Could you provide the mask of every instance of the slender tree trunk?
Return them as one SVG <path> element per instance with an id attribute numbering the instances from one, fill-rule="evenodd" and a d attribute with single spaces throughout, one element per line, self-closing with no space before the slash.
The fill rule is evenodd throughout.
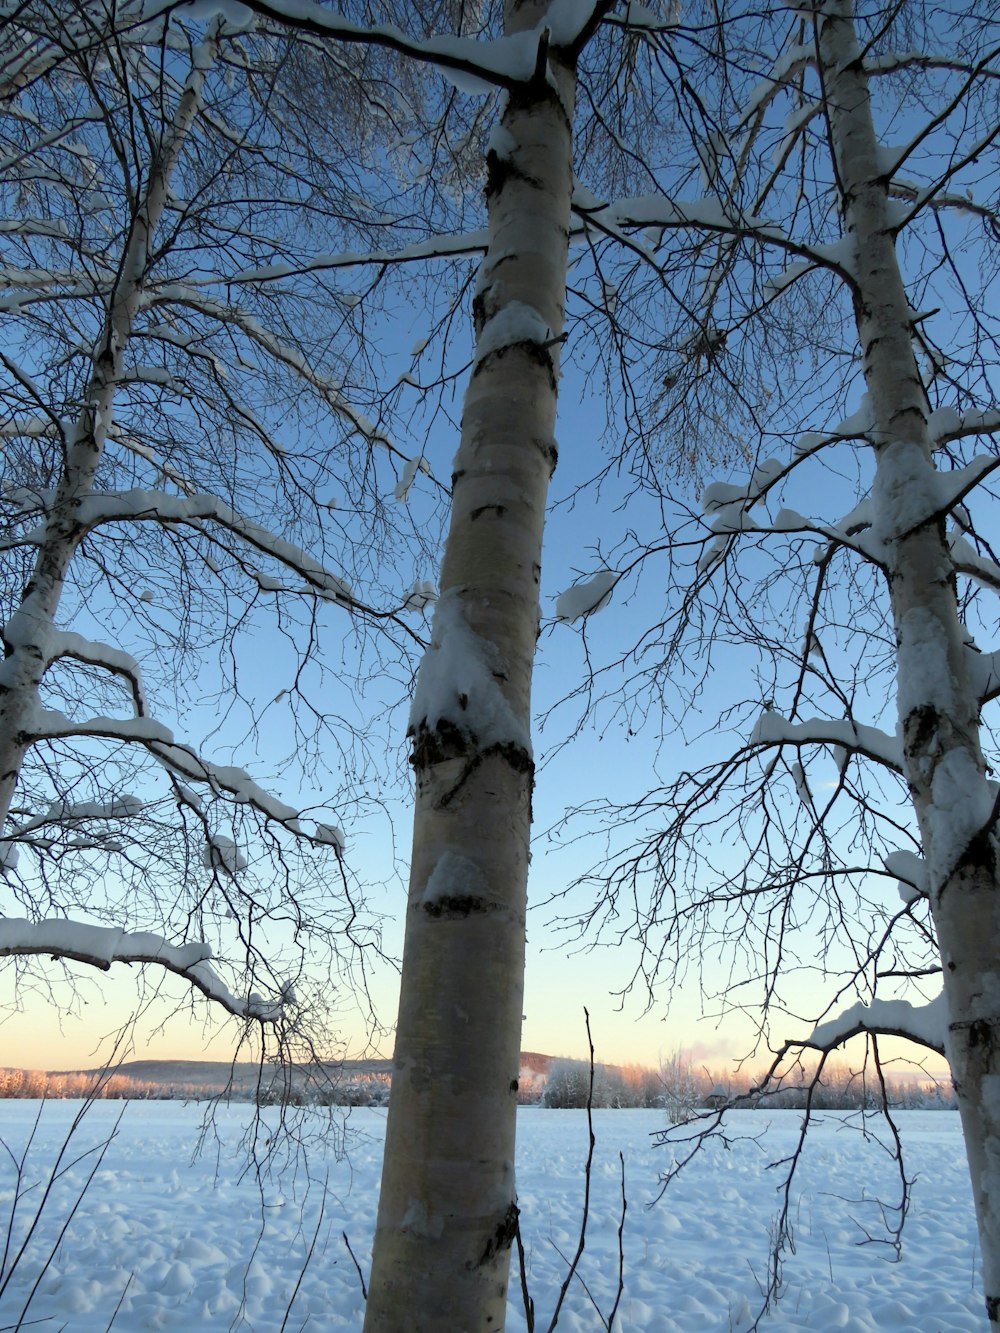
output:
<path id="1" fill-rule="evenodd" d="M 140 304 L 151 242 L 168 198 L 171 178 L 201 103 L 205 75 L 217 55 L 218 39 L 211 35 L 199 47 L 157 160 L 151 163 L 143 194 L 138 200 L 102 329 L 95 344 L 89 381 L 78 415 L 66 438 L 63 469 L 46 517 L 34 567 L 19 606 L 3 629 L 5 659 L 0 667 L 0 832 L 5 824 L 25 754 L 33 740 L 31 721 L 39 705 L 39 686 L 52 657 L 52 633 L 70 563 L 85 531 L 79 519 L 80 506 L 92 490 L 111 422 L 114 399 L 121 378 L 124 356 Z"/>
<path id="2" fill-rule="evenodd" d="M 562 329 L 572 177 L 571 128 L 575 75 L 554 50 L 533 82 L 510 94 L 488 158 L 489 247 L 483 262 L 475 306 L 477 353 L 466 397 L 453 481 L 453 507 L 431 644 L 422 665 L 411 722 L 416 789 L 413 847 L 395 1061 L 365 1333 L 469 1333 L 504 1327 L 510 1248 L 516 1224 L 514 1153 L 522 1003 L 527 870 L 533 766 L 530 745 L 530 683 L 537 631 L 541 540 L 547 488 L 557 458 L 554 440 L 559 337 Z M 507 32 L 534 26 L 546 5 L 508 4 Z"/>
<path id="3" fill-rule="evenodd" d="M 979 1227 L 987 1311 L 991 1327 L 1000 1328 L 1000 898 L 994 800 L 979 743 L 979 703 L 969 675 L 965 637 L 958 613 L 955 573 L 946 538 L 944 513 L 939 512 L 927 397 L 914 352 L 912 319 L 898 260 L 885 172 L 874 130 L 869 91 L 848 0 L 826 4 L 820 24 L 820 57 L 847 233 L 854 241 L 856 315 L 872 412 L 872 442 L 878 459 L 873 494 L 875 536 L 882 538 L 898 651 L 898 709 L 908 782 L 920 827 L 950 1018 L 947 1051 L 959 1102 Z"/>

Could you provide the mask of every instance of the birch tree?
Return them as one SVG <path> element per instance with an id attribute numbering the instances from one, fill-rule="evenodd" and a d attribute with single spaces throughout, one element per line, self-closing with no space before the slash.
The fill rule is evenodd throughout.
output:
<path id="1" fill-rule="evenodd" d="M 328 668 L 315 640 L 343 642 L 343 673 L 360 691 L 374 664 L 409 666 L 430 584 L 415 598 L 411 587 L 429 548 L 390 495 L 406 460 L 379 414 L 392 406 L 369 380 L 373 353 L 357 337 L 379 296 L 354 291 L 349 249 L 381 242 L 389 215 L 373 207 L 378 175 L 361 169 L 367 137 L 396 114 L 373 61 L 346 62 L 264 26 L 139 7 L 18 5 L 4 29 L 3 226 L 0 433 L 3 437 L 4 662 L 0 671 L 0 805 L 4 870 L 0 951 L 16 964 L 38 953 L 97 966 L 146 962 L 174 971 L 236 1016 L 295 1026 L 311 990 L 326 1009 L 376 935 L 344 858 L 344 816 L 375 804 L 365 771 L 388 770 L 363 711 L 340 718 L 322 702 Z M 341 787 L 329 805 L 306 814 L 165 721 L 201 689 L 197 675 L 214 656 L 223 710 L 251 731 L 280 724 L 297 750 L 295 792 L 320 752 Z M 277 674 L 261 688 L 233 657 L 239 637 L 267 634 Z M 208 960 L 219 947 L 238 984 Z M 303 105 L 299 84 L 311 80 L 317 104 Z M 359 95 L 372 99 L 366 118 L 356 114 Z"/>
<path id="2" fill-rule="evenodd" d="M 429 646 L 422 661 L 409 718 L 416 797 L 399 1016 L 381 1193 L 365 1328 L 502 1328 L 511 1249 L 518 1217 L 513 1166 L 523 980 L 530 810 L 534 770 L 531 741 L 530 686 L 537 633 L 542 530 L 548 483 L 556 462 L 555 413 L 565 309 L 568 240 L 585 231 L 575 209 L 573 131 L 578 70 L 592 42 L 597 47 L 586 141 L 609 149 L 593 162 L 609 179 L 630 180 L 634 174 L 619 132 L 622 117 L 636 114 L 622 57 L 634 41 L 627 17 L 601 32 L 610 4 L 552 5 L 510 2 L 497 37 L 486 19 L 481 38 L 418 35 L 402 26 L 361 30 L 321 7 L 297 6 L 286 15 L 297 28 L 332 43 L 384 42 L 413 62 L 437 66 L 462 87 L 472 78 L 503 89 L 498 121 L 484 143 L 487 228 L 464 235 L 429 237 L 422 253 L 444 256 L 483 250 L 473 301 L 475 341 L 451 489 L 451 518 Z M 614 108 L 597 104 L 598 87 L 618 94 Z"/>
<path id="3" fill-rule="evenodd" d="M 523 984 L 532 771 L 530 684 L 538 625 L 538 588 L 547 486 L 556 462 L 555 421 L 573 179 L 572 134 L 577 56 L 596 23 L 588 5 L 559 22 L 547 4 L 509 3 L 504 18 L 507 39 L 531 34 L 530 62 L 507 87 L 504 107 L 487 152 L 488 245 L 479 272 L 474 308 L 476 343 L 452 482 L 452 512 L 430 645 L 422 663 L 410 716 L 416 791 L 414 834 L 393 1080 L 366 1330 L 390 1330 L 412 1320 L 423 1330 L 504 1327 L 508 1268 L 518 1214 L 513 1170 Z"/>
<path id="4" fill-rule="evenodd" d="M 853 13 L 846 0 L 777 15 L 729 9 L 714 29 L 710 58 L 677 42 L 664 53 L 699 96 L 686 113 L 694 135 L 687 181 L 699 177 L 700 198 L 664 190 L 637 200 L 595 200 L 587 218 L 689 252 L 692 278 L 665 329 L 636 437 L 685 428 L 690 450 L 749 459 L 750 471 L 707 486 L 697 519 L 673 503 L 674 532 L 623 540 L 602 575 L 602 600 L 672 560 L 676 598 L 661 623 L 608 653 L 589 689 L 625 715 L 643 709 L 677 664 L 703 661 L 686 718 L 693 727 L 703 692 L 717 693 L 727 726 L 745 728 L 739 748 L 627 805 L 595 802 L 610 827 L 641 820 L 644 832 L 595 876 L 600 896 L 577 921 L 621 930 L 628 917 L 645 948 L 634 983 L 667 986 L 693 943 L 728 960 L 721 1005 L 764 1006 L 763 1034 L 803 1022 L 793 976 L 801 966 L 826 976 L 828 1010 L 787 1047 L 827 1052 L 857 1033 L 902 1035 L 948 1056 L 961 1110 L 983 1254 L 985 1305 L 991 1328 L 1000 1322 L 1000 1209 L 993 1170 L 1000 1140 L 993 1089 L 999 1049 L 996 979 L 997 790 L 989 775 L 994 740 L 988 707 L 997 695 L 993 612 L 982 600 L 999 585 L 988 530 L 997 462 L 996 179 L 999 57 L 995 26 L 979 6 L 943 17 L 911 3 Z M 721 641 L 744 644 L 749 689 L 711 685 Z M 654 283 L 637 268 L 618 285 L 620 309 L 636 296 Z M 563 605 L 566 618 L 595 609 L 584 586 Z"/>

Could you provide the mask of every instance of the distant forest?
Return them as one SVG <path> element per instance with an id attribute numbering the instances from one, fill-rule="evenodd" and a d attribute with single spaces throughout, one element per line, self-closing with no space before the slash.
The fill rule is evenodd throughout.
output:
<path id="1" fill-rule="evenodd" d="M 583 1108 L 590 1101 L 594 1108 L 663 1108 L 671 1120 L 682 1120 L 701 1109 L 730 1104 L 736 1109 L 859 1109 L 878 1106 L 882 1094 L 877 1083 L 844 1065 L 828 1066 L 818 1082 L 804 1066 L 778 1084 L 756 1090 L 749 1074 L 736 1078 L 722 1070 L 697 1065 L 682 1053 L 659 1067 L 594 1065 L 592 1091 L 590 1066 L 586 1061 L 523 1053 L 518 1090 L 518 1103 L 554 1109 Z M 0 1067 L 0 1099 L 205 1100 L 218 1097 L 269 1104 L 369 1106 L 387 1105 L 392 1089 L 387 1061 L 356 1061 L 344 1066 L 325 1065 L 259 1069 L 252 1065 L 164 1061 L 128 1064 L 113 1072 L 98 1070 L 59 1072 Z M 886 1079 L 889 1104 L 903 1109 L 955 1109 L 957 1104 L 950 1082 L 916 1072 Z"/>

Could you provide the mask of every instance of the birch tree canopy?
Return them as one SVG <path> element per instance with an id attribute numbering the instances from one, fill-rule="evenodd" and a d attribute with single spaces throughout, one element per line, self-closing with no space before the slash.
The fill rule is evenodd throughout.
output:
<path id="1" fill-rule="evenodd" d="M 392 404 L 374 384 L 363 329 L 383 300 L 371 279 L 362 304 L 344 254 L 382 244 L 390 218 L 366 201 L 387 193 L 392 167 L 362 166 L 378 120 L 392 121 L 376 56 L 348 61 L 258 24 L 78 5 L 71 15 L 46 3 L 21 6 L 4 30 L 2 345 L 4 648 L 0 699 L 4 888 L 0 952 L 17 959 L 41 953 L 96 965 L 142 961 L 175 970 L 238 1016 L 294 1023 L 294 984 L 326 993 L 356 983 L 360 952 L 378 939 L 345 855 L 344 824 L 380 797 L 369 775 L 394 771 L 362 707 L 342 716 L 324 702 L 328 680 L 342 680 L 360 694 L 375 671 L 407 675 L 432 587 L 433 547 L 391 494 L 410 464 L 392 438 Z M 203 700 L 204 681 L 232 726 L 282 728 L 304 791 L 304 773 L 321 774 L 326 797 L 304 812 L 173 722 Z M 265 697 L 240 662 L 241 643 L 260 638 L 276 674 Z M 303 79 L 313 84 L 315 103 L 301 101 Z M 367 118 L 356 113 L 364 95 L 374 102 Z M 208 961 L 218 949 L 229 972 Z"/>

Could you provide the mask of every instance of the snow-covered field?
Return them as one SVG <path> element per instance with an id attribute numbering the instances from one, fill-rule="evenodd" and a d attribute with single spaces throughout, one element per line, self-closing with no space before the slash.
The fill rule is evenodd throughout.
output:
<path id="1" fill-rule="evenodd" d="M 346 1157 L 326 1153 L 301 1125 L 302 1147 L 282 1177 L 257 1182 L 240 1147 L 253 1109 L 243 1105 L 220 1110 L 200 1156 L 192 1160 L 205 1109 L 169 1102 L 128 1104 L 118 1130 L 73 1218 L 66 1222 L 97 1154 L 82 1157 L 45 1195 L 44 1180 L 79 1103 L 47 1103 L 21 1177 L 11 1259 L 38 1217 L 11 1279 L 0 1295 L 0 1329 L 95 1331 L 181 1327 L 203 1330 L 360 1329 L 363 1306 L 359 1277 L 342 1233 L 367 1274 L 385 1112 L 369 1109 L 350 1113 Z M 914 1185 L 901 1262 L 883 1245 L 857 1243 L 879 1226 L 878 1193 L 893 1199 L 893 1165 L 884 1151 L 847 1126 L 844 1113 L 821 1116 L 793 1192 L 794 1251 L 785 1260 L 783 1298 L 761 1328 L 932 1333 L 983 1328 L 974 1223 L 957 1113 L 906 1112 L 899 1116 Z M 792 1148 L 800 1118 L 796 1112 L 747 1112 L 730 1117 L 733 1133 L 763 1137 L 712 1147 L 650 1208 L 668 1151 L 649 1147 L 663 1114 L 651 1111 L 602 1111 L 594 1114 L 598 1144 L 592 1180 L 591 1222 L 581 1274 L 598 1306 L 610 1310 L 617 1279 L 617 1230 L 621 1208 L 618 1151 L 624 1154 L 626 1175 L 625 1288 L 616 1329 L 647 1333 L 741 1333 L 758 1309 L 778 1177 L 764 1165 Z M 564 1268 L 558 1252 L 572 1254 L 579 1227 L 586 1142 L 585 1113 L 527 1108 L 519 1114 L 519 1187 L 530 1284 L 540 1329 L 546 1329 Z M 0 1101 L 0 1158 L 0 1252 L 17 1185 L 17 1171 L 39 1103 Z M 97 1103 L 85 1119 L 66 1162 L 109 1135 L 122 1104 Z M 560 1331 L 583 1333 L 603 1326 L 581 1283 L 575 1282 L 559 1320 Z M 516 1333 L 526 1328 L 515 1274 L 508 1328 Z M 266 1140 L 278 1117 L 270 1110 L 261 1131 Z"/>

